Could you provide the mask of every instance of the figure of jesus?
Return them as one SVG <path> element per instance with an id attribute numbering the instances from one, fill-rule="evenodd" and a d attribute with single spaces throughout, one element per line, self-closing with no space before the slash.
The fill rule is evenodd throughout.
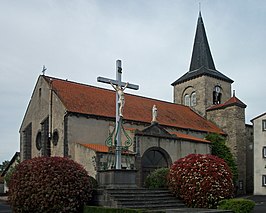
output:
<path id="1" fill-rule="evenodd" d="M 124 87 L 124 88 L 121 86 L 117 85 L 113 85 L 111 81 L 110 82 L 111 86 L 115 89 L 118 95 L 118 99 L 119 111 L 119 116 L 122 117 L 123 117 L 123 110 L 125 103 L 124 91 L 127 87 L 128 85 L 128 81 L 126 84 Z"/>
<path id="2" fill-rule="evenodd" d="M 157 122 L 157 118 L 158 114 L 156 105 L 153 105 L 152 112 L 152 122 Z"/>

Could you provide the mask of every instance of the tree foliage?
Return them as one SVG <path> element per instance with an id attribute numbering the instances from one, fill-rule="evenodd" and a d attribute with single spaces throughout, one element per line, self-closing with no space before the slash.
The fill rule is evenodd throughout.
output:
<path id="1" fill-rule="evenodd" d="M 233 182 L 236 183 L 238 178 L 238 172 L 236 163 L 234 157 L 231 152 L 229 147 L 225 145 L 225 138 L 219 134 L 213 133 L 206 136 L 206 139 L 212 142 L 211 145 L 211 154 L 223 159 L 224 159 L 227 164 L 230 168 L 233 175 Z"/>
<path id="2" fill-rule="evenodd" d="M 78 212 L 83 206 L 86 203 L 90 200 L 92 192 L 92 184 L 89 176 L 83 167 L 69 158 L 55 157 L 39 157 L 24 161 L 17 166 L 11 178 L 9 186 L 9 201 L 14 212 L 36 212 L 34 213 L 43 212 Z"/>
<path id="3" fill-rule="evenodd" d="M 184 201 L 186 205 L 190 207 L 207 208 L 211 208 L 217 206 L 218 202 L 223 199 L 227 198 L 231 198 L 233 195 L 234 189 L 231 172 L 228 166 L 223 159 L 217 157 L 217 156 L 206 154 L 207 155 L 197 154 L 191 154 L 174 162 L 170 169 L 168 177 L 168 182 L 170 190 L 178 197 Z"/>
<path id="4" fill-rule="evenodd" d="M 153 189 L 163 188 L 167 188 L 167 176 L 169 172 L 169 168 L 159 168 L 150 173 L 147 177 L 145 181 L 145 187 Z"/>
<path id="5" fill-rule="evenodd" d="M 7 160 L 3 161 L 0 165 L 0 173 L 3 172 L 8 165 L 10 161 Z"/>
<path id="6" fill-rule="evenodd" d="M 219 202 L 219 203 L 218 209 L 226 210 L 230 210 L 235 213 L 251 213 L 255 206 L 255 202 L 254 201 L 242 198 L 234 198 L 236 199 L 223 200 Z"/>

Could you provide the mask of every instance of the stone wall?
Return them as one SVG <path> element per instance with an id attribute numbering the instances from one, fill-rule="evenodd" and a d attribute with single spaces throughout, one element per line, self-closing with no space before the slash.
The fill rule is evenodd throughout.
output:
<path id="1" fill-rule="evenodd" d="M 60 100 L 47 82 L 41 75 L 37 82 L 35 87 L 30 101 L 26 112 L 20 129 L 20 151 L 24 154 L 23 136 L 23 132 L 30 123 L 32 127 L 31 140 L 31 158 L 43 155 L 42 154 L 42 151 L 37 149 L 37 145 L 36 142 L 37 138 L 37 134 L 42 131 L 42 122 L 48 119 L 50 124 L 48 126 L 49 132 L 53 133 L 56 131 L 58 135 L 58 142 L 53 141 L 53 134 L 51 134 L 50 146 L 50 150 L 51 156 L 64 156 L 64 116 L 66 111 L 64 106 Z M 22 162 L 26 157 L 22 154 L 21 158 Z"/>
<path id="2" fill-rule="evenodd" d="M 207 119 L 213 122 L 223 130 L 227 134 L 227 138 L 226 143 L 235 157 L 238 169 L 238 194 L 246 194 L 246 148 L 247 140 L 246 136 L 245 115 L 245 109 L 237 106 L 230 106 L 220 109 L 212 110 L 207 112 Z"/>
<path id="3" fill-rule="evenodd" d="M 254 150 L 254 144 L 253 125 L 247 125 L 246 123 L 246 139 L 247 137 L 246 144 L 246 180 L 247 184 L 246 193 L 249 194 L 253 194 L 254 188 Z"/>
<path id="4" fill-rule="evenodd" d="M 95 178 L 96 178 L 97 169 L 96 160 L 96 152 L 93 150 L 87 148 L 79 144 L 75 144 L 75 158 L 72 158 L 72 159 L 81 164 L 85 168 L 89 175 Z"/>
<path id="5" fill-rule="evenodd" d="M 48 117 L 49 113 L 49 105 L 50 93 L 49 86 L 45 80 L 41 77 L 40 76 L 35 87 L 30 101 L 20 129 L 21 141 L 20 151 L 21 155 L 21 158 L 22 162 L 25 158 L 26 157 L 22 154 L 24 153 L 23 147 L 24 149 L 23 142 L 23 132 L 27 126 L 31 123 L 32 125 L 32 137 L 31 156 L 34 157 L 39 156 L 41 155 L 41 151 L 36 148 L 36 137 L 38 133 L 41 129 L 41 122 L 42 122 Z"/>
<path id="6" fill-rule="evenodd" d="M 222 90 L 221 91 L 222 95 L 221 99 L 221 103 L 223 103 L 228 100 L 231 96 L 231 83 L 230 83 L 217 79 L 207 76 L 201 76 L 174 86 L 174 103 L 180 104 L 184 104 L 184 96 L 187 92 L 190 96 L 190 94 L 195 91 L 196 93 L 196 106 L 190 107 L 193 109 L 199 114 L 203 116 L 207 115 L 206 114 L 206 109 L 213 105 L 213 91 L 215 86 L 218 85 L 220 86 Z"/>

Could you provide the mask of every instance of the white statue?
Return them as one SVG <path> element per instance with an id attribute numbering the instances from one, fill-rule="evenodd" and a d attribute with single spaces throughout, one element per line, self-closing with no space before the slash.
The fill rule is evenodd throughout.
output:
<path id="1" fill-rule="evenodd" d="M 152 112 L 152 122 L 157 122 L 157 118 L 158 114 L 156 105 L 153 105 Z"/>
<path id="2" fill-rule="evenodd" d="M 110 83 L 112 86 L 116 91 L 118 95 L 118 99 L 119 111 L 119 116 L 122 117 L 123 117 L 123 110 L 125 103 L 124 91 L 127 87 L 128 85 L 128 81 L 126 84 L 123 89 L 122 85 L 121 87 L 118 85 L 113 85 L 111 81 L 110 82 Z"/>

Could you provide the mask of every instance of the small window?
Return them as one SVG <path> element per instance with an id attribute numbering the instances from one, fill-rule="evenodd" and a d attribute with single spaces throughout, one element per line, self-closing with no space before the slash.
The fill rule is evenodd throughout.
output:
<path id="1" fill-rule="evenodd" d="M 184 97 L 184 102 L 185 106 L 190 106 L 190 97 L 187 93 Z"/>
<path id="2" fill-rule="evenodd" d="M 243 190 L 243 180 L 239 180 L 239 190 Z"/>
<path id="3" fill-rule="evenodd" d="M 41 138 L 41 132 L 40 130 L 37 134 L 36 139 L 36 146 L 37 150 L 39 150 L 40 151 L 42 147 Z"/>
<path id="4" fill-rule="evenodd" d="M 266 175 L 262 175 L 262 186 L 265 187 L 266 187 Z"/>
<path id="5" fill-rule="evenodd" d="M 191 106 L 196 106 L 196 94 L 194 91 L 191 95 Z"/>
<path id="6" fill-rule="evenodd" d="M 40 87 L 39 89 L 39 98 L 40 98 L 42 93 L 42 89 Z"/>
<path id="7" fill-rule="evenodd" d="M 266 158 L 266 146 L 264 146 L 262 150 L 263 158 Z"/>
<path id="8" fill-rule="evenodd" d="M 266 120 L 262 120 L 262 131 L 266 131 Z"/>

